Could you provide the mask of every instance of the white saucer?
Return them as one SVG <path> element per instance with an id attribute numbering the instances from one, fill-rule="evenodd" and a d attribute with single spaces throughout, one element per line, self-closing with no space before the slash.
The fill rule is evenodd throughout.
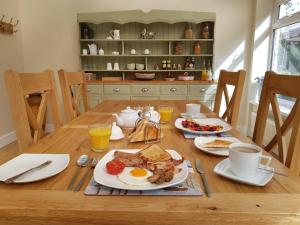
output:
<path id="1" fill-rule="evenodd" d="M 126 136 L 124 134 L 120 135 L 122 136 L 110 137 L 110 140 L 120 140 L 124 138 Z"/>
<path id="2" fill-rule="evenodd" d="M 239 177 L 232 173 L 230 166 L 229 158 L 227 158 L 223 160 L 215 166 L 214 171 L 217 174 L 227 178 L 238 182 L 243 183 L 250 185 L 257 186 L 265 186 L 272 178 L 273 177 L 273 173 L 264 171 L 262 170 L 258 170 L 257 174 L 255 177 L 251 178 L 245 178 Z M 274 168 L 272 167 L 267 167 L 263 165 L 260 165 L 260 167 L 266 168 L 266 169 L 274 171 Z"/>
<path id="3" fill-rule="evenodd" d="M 203 147 L 203 144 L 210 142 L 214 140 L 222 140 L 229 141 L 233 143 L 236 143 L 241 142 L 240 140 L 234 137 L 211 137 L 199 136 L 195 138 L 194 143 L 197 148 L 204 152 L 215 155 L 220 156 L 228 156 L 229 154 L 229 149 L 227 148 L 207 148 Z"/>
<path id="4" fill-rule="evenodd" d="M 206 117 L 204 113 L 199 113 L 192 115 L 189 114 L 184 112 L 185 113 L 180 113 L 181 117 L 186 119 L 189 118 L 193 118 L 191 119 L 198 118 L 206 118 Z"/>

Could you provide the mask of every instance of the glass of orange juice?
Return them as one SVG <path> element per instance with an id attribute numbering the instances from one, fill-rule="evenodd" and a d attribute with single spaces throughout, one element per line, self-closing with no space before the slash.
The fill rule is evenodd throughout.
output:
<path id="1" fill-rule="evenodd" d="M 166 106 L 162 105 L 164 106 L 160 106 L 158 107 L 158 111 L 160 114 L 160 122 L 163 123 L 167 123 L 171 121 L 173 111 L 173 107 L 171 106 Z"/>
<path id="2" fill-rule="evenodd" d="M 90 142 L 92 149 L 96 152 L 100 152 L 108 149 L 109 146 L 109 142 L 111 134 L 111 124 L 92 124 L 94 125 L 90 125 L 89 128 L 88 132 L 90 137 Z"/>

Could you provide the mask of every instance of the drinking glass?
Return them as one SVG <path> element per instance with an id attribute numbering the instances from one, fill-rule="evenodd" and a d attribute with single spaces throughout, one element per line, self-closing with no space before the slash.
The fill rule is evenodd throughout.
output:
<path id="1" fill-rule="evenodd" d="M 158 107 L 158 111 L 160 114 L 160 123 L 169 123 L 171 120 L 173 111 L 173 107 L 171 106 L 167 106 L 163 105 Z"/>
<path id="2" fill-rule="evenodd" d="M 96 152 L 100 152 L 108 149 L 109 145 L 109 141 L 111 134 L 111 124 L 92 124 L 94 125 L 90 125 L 89 128 L 88 132 L 90 137 L 90 142 L 92 149 Z"/>

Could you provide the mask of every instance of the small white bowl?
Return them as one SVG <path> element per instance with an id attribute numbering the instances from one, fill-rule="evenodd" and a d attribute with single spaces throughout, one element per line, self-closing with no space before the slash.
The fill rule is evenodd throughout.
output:
<path id="1" fill-rule="evenodd" d="M 131 64 L 127 64 L 127 69 L 130 70 L 134 70 L 135 68 L 135 63 L 129 63 Z"/>
<path id="2" fill-rule="evenodd" d="M 142 64 L 136 63 L 136 69 L 139 70 L 143 70 L 144 68 L 144 64 Z"/>

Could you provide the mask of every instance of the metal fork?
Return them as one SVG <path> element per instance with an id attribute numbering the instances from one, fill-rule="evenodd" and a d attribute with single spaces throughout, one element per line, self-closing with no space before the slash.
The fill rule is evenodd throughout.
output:
<path id="1" fill-rule="evenodd" d="M 84 182 L 88 176 L 90 172 L 90 170 L 88 170 L 81 179 L 78 184 L 74 190 L 74 192 L 76 192 L 80 191 L 81 187 L 82 187 Z M 91 170 L 93 170 L 96 166 L 99 160 L 97 157 L 93 157 L 91 165 Z"/>

